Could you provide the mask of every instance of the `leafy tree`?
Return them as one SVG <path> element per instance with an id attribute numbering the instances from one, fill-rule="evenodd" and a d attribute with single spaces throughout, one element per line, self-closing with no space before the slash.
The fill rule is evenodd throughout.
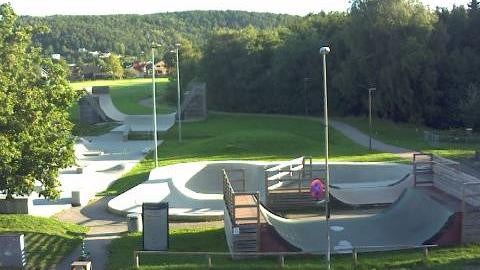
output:
<path id="1" fill-rule="evenodd" d="M 73 164 L 73 139 L 70 133 L 72 125 L 68 120 L 68 109 L 74 101 L 76 96 L 65 78 L 66 72 L 59 63 L 53 63 L 51 59 L 41 58 L 41 49 L 30 46 L 32 34 L 45 30 L 30 26 L 20 25 L 16 22 L 17 17 L 9 4 L 1 4 L 0 9 L 0 158 L 0 193 L 5 193 L 8 198 L 32 194 L 37 180 L 42 186 L 41 196 L 54 199 L 60 195 L 57 189 L 60 183 L 57 179 L 59 170 Z"/>
<path id="2" fill-rule="evenodd" d="M 102 66 L 103 72 L 104 72 L 111 75 L 113 79 L 121 79 L 123 76 L 124 71 L 119 56 L 118 56 L 114 54 L 110 54 L 110 56 L 106 57 Z"/>

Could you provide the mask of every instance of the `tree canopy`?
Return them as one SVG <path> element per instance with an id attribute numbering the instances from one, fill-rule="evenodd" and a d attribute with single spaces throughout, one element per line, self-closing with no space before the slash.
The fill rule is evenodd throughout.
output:
<path id="1" fill-rule="evenodd" d="M 9 4 L 1 4 L 0 9 L 0 179 L 0 193 L 5 193 L 8 199 L 16 195 L 21 196 L 32 194 L 37 180 L 42 186 L 41 195 L 47 198 L 56 198 L 60 195 L 57 189 L 60 183 L 57 179 L 59 170 L 73 164 L 73 139 L 70 134 L 72 126 L 68 119 L 68 109 L 74 101 L 76 96 L 65 79 L 66 73 L 61 63 L 53 63 L 51 59 L 43 58 L 39 48 L 31 46 L 31 35 L 45 29 L 18 24 L 16 15 Z"/>
<path id="2" fill-rule="evenodd" d="M 311 14 L 278 28 L 265 30 L 249 27 L 239 30 L 225 29 L 214 31 L 203 50 L 203 57 L 199 64 L 209 89 L 209 105 L 214 109 L 232 111 L 277 113 L 303 113 L 307 105 L 312 113 L 321 115 L 322 85 L 321 59 L 318 50 L 322 45 L 328 45 L 333 49 L 327 58 L 331 108 L 336 115 L 359 115 L 368 113 L 368 88 L 377 87 L 374 96 L 374 111 L 377 116 L 397 121 L 409 122 L 443 128 L 464 126 L 480 128 L 480 96 L 479 92 L 480 78 L 480 15 L 477 2 L 472 0 L 469 9 L 455 6 L 452 10 L 442 9 L 431 11 L 417 1 L 407 0 L 354 0 L 348 13 Z M 307 91 L 304 91 L 304 78 L 308 78 Z"/>

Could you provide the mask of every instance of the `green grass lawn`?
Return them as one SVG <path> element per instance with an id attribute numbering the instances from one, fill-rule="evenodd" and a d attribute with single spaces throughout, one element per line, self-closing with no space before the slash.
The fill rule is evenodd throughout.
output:
<path id="1" fill-rule="evenodd" d="M 81 240 L 88 229 L 86 227 L 62 222 L 52 218 L 47 218 L 35 217 L 27 215 L 0 215 L 0 233 L 11 232 L 20 232 L 25 234 L 25 247 L 27 255 L 27 269 L 48 269 L 48 267 L 61 261 L 62 258 L 72 252 L 81 242 Z"/>
<path id="2" fill-rule="evenodd" d="M 433 130 L 422 126 L 416 126 L 412 124 L 402 123 L 396 123 L 391 121 L 379 119 L 374 119 L 372 131 L 373 137 L 385 143 L 405 148 L 419 151 L 430 152 L 446 157 L 453 158 L 473 156 L 474 152 L 474 149 L 479 149 L 480 145 L 477 143 L 447 143 L 441 142 L 438 147 L 434 147 L 428 144 L 424 139 L 424 130 Z M 356 117 L 345 117 L 337 119 L 351 125 L 368 134 L 369 129 L 368 118 Z M 437 131 L 441 133 L 445 133 L 448 131 Z"/>
<path id="3" fill-rule="evenodd" d="M 480 246 L 476 245 L 457 247 L 437 248 L 430 251 L 428 260 L 424 262 L 421 250 L 395 251 L 391 252 L 359 253 L 359 264 L 355 269 L 365 270 L 382 269 L 411 270 L 429 269 L 434 270 L 463 270 L 466 265 L 480 265 Z M 228 252 L 223 228 L 200 227 L 186 229 L 171 229 L 170 234 L 170 251 Z M 121 238 L 113 240 L 109 247 L 110 254 L 107 269 L 133 269 L 133 259 L 132 254 L 133 250 L 142 250 L 142 234 L 129 234 Z M 177 256 L 141 255 L 140 260 L 141 269 L 207 269 L 205 256 Z M 228 257 L 212 257 L 213 269 L 279 269 L 277 258 L 241 260 L 232 260 Z M 326 269 L 324 257 L 286 257 L 285 262 L 285 269 Z M 332 269 L 339 270 L 354 269 L 351 255 L 337 255 L 332 258 Z"/>
<path id="4" fill-rule="evenodd" d="M 315 120 L 289 117 L 239 114 L 211 113 L 207 121 L 192 123 L 183 123 L 183 144 L 178 144 L 177 124 L 163 136 L 164 142 L 159 148 L 159 165 L 163 165 L 204 160 L 262 160 L 266 161 L 291 159 L 302 155 L 311 156 L 318 160 L 324 158 L 323 127 L 321 122 Z M 330 156 L 337 161 L 389 161 L 400 160 L 396 155 L 386 153 L 370 152 L 366 148 L 354 143 L 335 130 L 331 129 L 330 144 Z M 106 191 L 103 195 L 117 195 L 133 187 L 146 180 L 149 172 L 153 167 L 152 155 L 149 155 L 130 172 L 118 180 Z"/>
<path id="5" fill-rule="evenodd" d="M 107 85 L 110 86 L 110 92 L 113 102 L 118 109 L 125 114 L 138 115 L 151 114 L 152 110 L 151 107 L 144 106 L 138 103 L 144 99 L 151 98 L 152 94 L 152 80 L 148 78 L 146 79 L 132 79 L 88 81 L 71 83 L 71 85 L 74 89 L 78 90 L 88 86 L 103 86 Z M 175 108 L 168 105 L 162 98 L 162 96 L 166 89 L 168 82 L 168 78 L 156 78 L 156 85 L 157 107 L 157 113 L 167 113 L 175 111 Z"/>

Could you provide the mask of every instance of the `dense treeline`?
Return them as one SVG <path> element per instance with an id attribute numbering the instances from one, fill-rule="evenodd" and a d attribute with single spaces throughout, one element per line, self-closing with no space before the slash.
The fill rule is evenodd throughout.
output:
<path id="1" fill-rule="evenodd" d="M 165 44 L 173 44 L 181 37 L 188 39 L 198 46 L 202 45 L 205 41 L 207 34 L 216 28 L 223 27 L 237 29 L 252 25 L 259 29 L 273 28 L 295 19 L 295 16 L 237 11 L 190 11 L 144 15 L 116 15 L 94 16 L 63 16 L 31 17 L 27 16 L 21 17 L 23 23 L 49 26 L 50 33 L 36 34 L 32 38 L 36 44 L 41 44 L 47 54 L 58 53 L 65 57 L 70 61 L 78 60 L 79 56 L 78 49 L 83 48 L 93 51 L 111 52 L 122 55 L 138 56 L 143 52 L 147 53 L 151 41 L 159 42 Z"/>
<path id="2" fill-rule="evenodd" d="M 468 7 L 455 7 L 451 9 L 429 10 L 415 0 L 354 0 L 348 12 L 311 14 L 304 17 L 232 11 L 198 11 L 143 15 L 22 17 L 23 22 L 45 24 L 51 29 L 50 33 L 34 35 L 34 41 L 42 45 L 47 53 L 61 53 L 70 61 L 91 61 L 80 57 L 78 49 L 110 51 L 116 54 L 138 56 L 145 50 L 144 59 L 148 57 L 149 39 L 168 44 L 181 43 L 181 84 L 184 88 L 190 80 L 196 78 L 206 81 L 209 89 L 209 105 L 210 109 L 245 112 L 322 114 L 322 79 L 321 58 L 318 52 L 321 45 L 328 45 L 333 49 L 328 58 L 330 108 L 336 115 L 361 115 L 367 112 L 367 88 L 377 87 L 374 96 L 374 111 L 377 116 L 398 121 L 410 122 L 443 128 L 465 126 L 480 128 L 480 14 L 478 1 L 472 0 Z M 171 70 L 171 90 L 167 96 L 172 102 L 176 100 L 175 59 L 167 47 L 159 50 Z"/>
<path id="3" fill-rule="evenodd" d="M 442 128 L 464 126 L 480 127 L 480 10 L 476 0 L 472 0 L 469 7 L 455 7 L 451 10 L 443 9 L 431 11 L 416 1 L 408 0 L 354 0 L 348 13 L 337 13 L 310 15 L 291 22 L 288 26 L 265 30 L 248 27 L 240 30 L 222 29 L 213 33 L 203 50 L 200 64 L 203 79 L 208 83 L 210 108 L 219 110 L 250 112 L 285 113 L 303 113 L 306 106 L 311 113 L 321 114 L 322 94 L 322 62 L 318 51 L 321 45 L 328 45 L 333 49 L 328 58 L 329 88 L 331 108 L 337 115 L 359 115 L 367 112 L 368 87 L 378 88 L 374 94 L 375 112 L 377 116 L 398 121 L 406 121 Z"/>

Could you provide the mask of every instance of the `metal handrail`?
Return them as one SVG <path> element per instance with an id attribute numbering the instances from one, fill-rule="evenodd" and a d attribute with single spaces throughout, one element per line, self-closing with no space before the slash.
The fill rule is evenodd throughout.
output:
<path id="1" fill-rule="evenodd" d="M 245 257 L 259 256 L 270 257 L 278 257 L 280 266 L 283 267 L 285 263 L 285 257 L 290 256 L 325 256 L 324 252 L 319 251 L 317 252 L 209 252 L 193 251 L 189 252 L 171 251 L 143 251 L 133 250 L 134 263 L 134 267 L 137 268 L 140 266 L 139 254 L 164 255 L 172 255 L 195 256 L 206 256 L 208 267 L 213 267 L 211 257 L 214 256 L 222 256 Z M 424 258 L 427 259 L 429 255 L 429 249 L 439 246 L 437 245 L 399 245 L 395 246 L 356 246 L 342 251 L 351 251 L 353 260 L 355 265 L 358 265 L 358 255 L 362 250 L 375 249 L 384 249 L 379 251 L 406 249 L 422 249 Z"/>

